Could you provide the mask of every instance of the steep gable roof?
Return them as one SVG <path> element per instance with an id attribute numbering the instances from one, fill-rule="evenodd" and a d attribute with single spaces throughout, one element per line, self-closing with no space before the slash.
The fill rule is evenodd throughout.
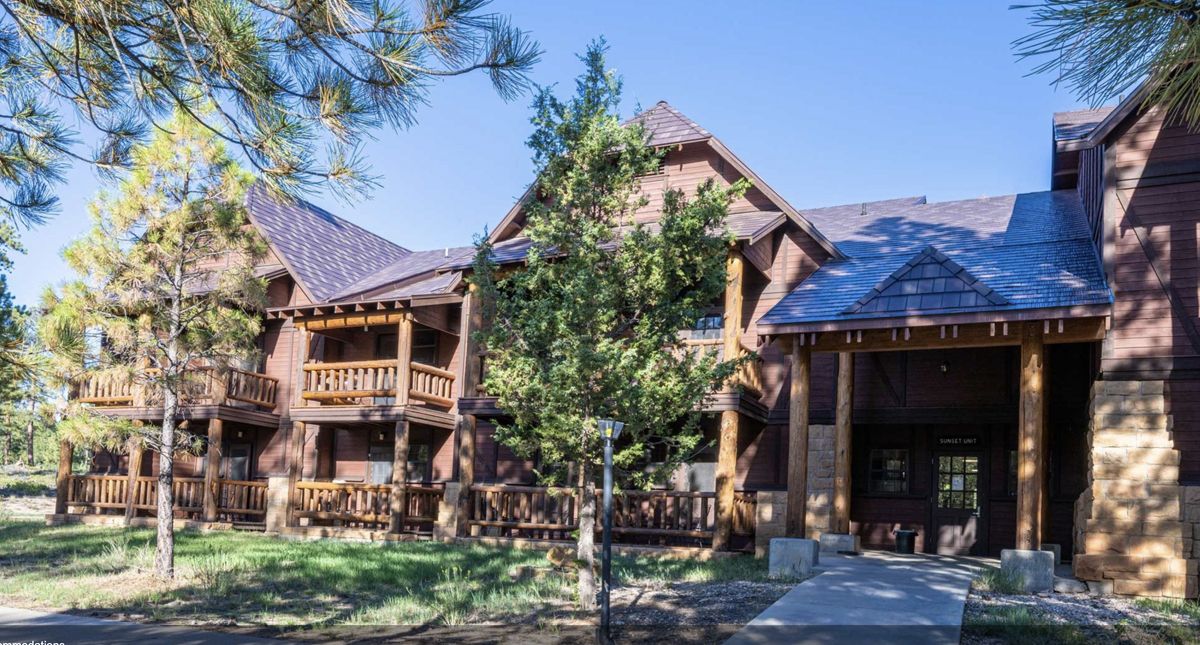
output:
<path id="1" fill-rule="evenodd" d="M 844 313 L 866 313 L 899 312 L 1008 305 L 1007 300 L 975 277 L 968 271 L 931 245 L 919 252 L 844 311 Z"/>
<path id="2" fill-rule="evenodd" d="M 314 302 L 326 302 L 343 290 L 384 266 L 392 265 L 411 254 L 409 250 L 303 200 L 286 202 L 273 199 L 260 183 L 251 187 L 247 194 L 245 203 L 250 220 L 260 231 L 269 245 L 303 289 Z"/>
<path id="3" fill-rule="evenodd" d="M 662 99 L 655 106 L 628 119 L 625 124 L 642 124 L 649 138 L 649 145 L 653 147 L 661 147 L 712 139 L 712 134 Z"/>
<path id="4" fill-rule="evenodd" d="M 812 238 L 833 257 L 841 257 L 842 253 L 835 244 L 712 134 L 665 101 L 659 101 L 654 107 L 630 118 L 626 123 L 643 123 L 650 137 L 650 145 L 657 147 L 701 143 L 707 145 L 715 151 L 724 162 L 732 166 L 778 208 L 783 217 L 773 216 L 768 219 L 778 225 L 790 221 Z M 532 196 L 534 185 L 531 184 L 489 235 L 489 241 L 496 243 L 516 237 L 510 232 L 521 216 L 523 204 Z M 761 226 L 745 235 L 759 239 Z M 738 232 L 731 213 L 731 228 Z"/>
<path id="5" fill-rule="evenodd" d="M 412 252 L 396 262 L 378 269 L 334 295 L 333 299 L 342 299 L 366 293 L 389 285 L 401 283 L 431 272 L 454 265 L 464 260 L 470 263 L 473 259 L 474 247 L 452 247 L 450 248 Z"/>

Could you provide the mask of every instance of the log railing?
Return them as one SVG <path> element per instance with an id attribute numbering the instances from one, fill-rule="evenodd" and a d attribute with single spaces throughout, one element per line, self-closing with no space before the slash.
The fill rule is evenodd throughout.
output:
<path id="1" fill-rule="evenodd" d="M 757 496 L 751 492 L 735 492 L 731 531 L 735 536 L 755 536 L 757 505 Z"/>
<path id="2" fill-rule="evenodd" d="M 481 484 L 471 486 L 468 522 L 478 534 L 539 539 L 565 539 L 578 525 L 578 502 L 575 489 Z M 623 491 L 614 497 L 613 512 L 614 540 L 628 542 L 652 542 L 693 544 L 704 541 L 711 542 L 715 528 L 715 494 L 711 492 L 657 491 Z M 734 531 L 743 535 L 754 533 L 753 494 L 742 493 L 735 498 Z M 597 510 L 601 500 L 597 491 Z"/>
<path id="3" fill-rule="evenodd" d="M 275 407 L 278 385 L 278 379 L 261 374 L 238 369 L 230 369 L 227 374 L 226 389 L 226 397 L 232 400 L 239 401 L 270 409 Z"/>
<path id="4" fill-rule="evenodd" d="M 759 396 L 763 393 L 763 386 L 761 370 L 762 360 L 743 344 L 739 344 L 738 358 L 747 358 L 738 367 L 734 374 L 727 384 L 728 389 L 740 387 L 745 392 Z M 687 339 L 683 341 L 685 351 L 698 353 L 713 354 L 719 362 L 725 360 L 725 353 L 722 339 L 701 338 L 703 339 Z"/>
<path id="5" fill-rule="evenodd" d="M 195 367 L 185 373 L 181 394 L 184 404 L 213 403 L 224 399 L 241 402 L 269 410 L 275 407 L 279 380 L 262 374 L 233 368 L 223 371 L 210 367 Z M 83 376 L 75 385 L 74 398 L 80 402 L 104 407 L 131 406 L 140 398 L 142 405 L 160 405 L 162 401 L 161 391 L 147 383 L 138 383 L 129 372 L 98 372 Z M 146 376 L 153 376 L 158 370 L 146 370 Z"/>
<path id="6" fill-rule="evenodd" d="M 392 487 L 388 484 L 341 483 L 301 481 L 296 483 L 293 516 L 312 520 L 338 522 L 344 526 L 367 528 L 385 528 L 390 524 Z M 403 522 L 423 524 L 436 521 L 438 506 L 444 494 L 443 487 L 411 484 L 406 487 L 407 510 Z"/>
<path id="7" fill-rule="evenodd" d="M 397 364 L 395 360 L 375 360 L 334 363 L 308 363 L 303 366 L 304 378 L 303 399 L 310 400 L 336 402 L 344 402 L 350 399 L 381 397 L 394 397 L 396 393 L 396 374 Z"/>
<path id="8" fill-rule="evenodd" d="M 128 475 L 73 475 L 68 484 L 68 507 L 80 507 L 97 512 L 124 509 L 130 504 L 135 511 L 141 511 L 153 516 L 157 511 L 157 489 L 158 481 L 156 477 L 137 477 L 134 483 L 132 499 L 128 499 L 129 479 Z M 224 521 L 262 522 L 266 512 L 267 483 L 258 481 L 219 480 L 216 484 L 218 488 L 218 511 Z M 203 509 L 203 497 L 205 480 L 201 478 L 175 477 L 173 481 L 174 512 L 188 519 L 200 519 Z"/>
<path id="9" fill-rule="evenodd" d="M 68 493 L 67 501 L 69 506 L 76 506 L 92 509 L 98 513 L 106 509 L 124 509 L 126 505 L 126 498 L 129 477 L 125 475 L 84 475 L 86 476 L 71 476 L 67 489 Z"/>
<path id="10" fill-rule="evenodd" d="M 453 386 L 456 375 L 452 372 L 413 361 L 410 365 L 411 374 L 409 394 L 411 398 L 447 408 L 452 407 L 454 403 L 453 396 Z"/>
<path id="11" fill-rule="evenodd" d="M 304 377 L 302 399 L 333 404 L 370 404 L 369 399 L 395 397 L 397 393 L 397 362 L 393 360 L 364 361 L 329 363 L 310 363 L 303 366 Z M 412 361 L 409 365 L 410 376 L 409 398 L 445 408 L 451 408 L 454 403 L 453 385 L 456 375 L 450 371 Z"/>

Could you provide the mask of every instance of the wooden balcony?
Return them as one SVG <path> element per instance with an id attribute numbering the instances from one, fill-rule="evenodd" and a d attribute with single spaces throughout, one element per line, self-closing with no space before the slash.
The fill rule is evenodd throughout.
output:
<path id="1" fill-rule="evenodd" d="M 262 374 L 233 368 L 221 371 L 211 367 L 198 367 L 187 371 L 182 396 L 184 405 L 221 404 L 231 401 L 243 403 L 264 410 L 275 409 L 279 380 Z M 77 401 L 103 407 L 159 406 L 162 401 L 161 391 L 125 372 L 104 372 L 86 375 L 76 385 L 74 397 Z M 157 370 L 147 370 L 145 376 L 152 378 Z"/>
<path id="2" fill-rule="evenodd" d="M 726 385 L 726 391 L 740 388 L 743 392 L 760 397 L 763 393 L 763 384 L 761 371 L 762 359 L 755 357 L 743 362 Z M 719 361 L 726 360 L 723 340 L 719 338 L 713 339 L 689 339 L 684 341 L 685 351 L 709 354 L 714 354 Z M 739 352 L 737 358 L 752 356 L 753 352 L 742 344 L 738 345 Z"/>
<path id="3" fill-rule="evenodd" d="M 381 360 L 329 363 L 311 363 L 303 365 L 303 382 L 302 399 L 329 405 L 397 405 L 403 397 L 398 397 L 398 361 L 389 359 Z M 408 385 L 407 398 L 448 410 L 454 406 L 453 389 L 456 374 L 450 371 L 411 361 L 408 365 Z"/>

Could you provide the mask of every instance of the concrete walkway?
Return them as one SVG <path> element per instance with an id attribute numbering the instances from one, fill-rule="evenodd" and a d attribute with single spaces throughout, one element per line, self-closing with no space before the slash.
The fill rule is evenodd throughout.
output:
<path id="1" fill-rule="evenodd" d="M 140 641 L 173 645 L 278 645 L 283 642 L 222 632 L 210 632 L 187 627 L 121 622 L 66 614 L 50 613 L 4 607 L 0 607 L 0 642 L 27 642 L 68 643 L 72 645 L 133 642 Z"/>
<path id="2" fill-rule="evenodd" d="M 958 643 L 967 591 L 982 563 L 963 558 L 923 555 L 902 555 L 879 552 L 866 552 L 860 556 L 822 554 L 814 577 L 796 586 L 726 642 L 730 645 L 752 645 L 760 643 Z"/>

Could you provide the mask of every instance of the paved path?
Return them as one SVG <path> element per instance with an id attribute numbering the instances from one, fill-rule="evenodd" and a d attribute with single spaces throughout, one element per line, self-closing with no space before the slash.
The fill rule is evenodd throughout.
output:
<path id="1" fill-rule="evenodd" d="M 123 643 L 141 641 L 174 645 L 279 645 L 282 641 L 277 641 L 219 632 L 211 632 L 185 627 L 122 622 L 65 614 L 49 613 L 4 607 L 0 607 L 0 642 L 56 642 L 77 644 Z"/>
<path id="2" fill-rule="evenodd" d="M 754 645 L 760 643 L 958 643 L 965 600 L 970 584 L 982 563 L 965 559 L 934 556 L 867 552 L 860 556 L 821 555 L 816 576 L 795 587 L 769 607 L 728 641 L 726 645 Z"/>

